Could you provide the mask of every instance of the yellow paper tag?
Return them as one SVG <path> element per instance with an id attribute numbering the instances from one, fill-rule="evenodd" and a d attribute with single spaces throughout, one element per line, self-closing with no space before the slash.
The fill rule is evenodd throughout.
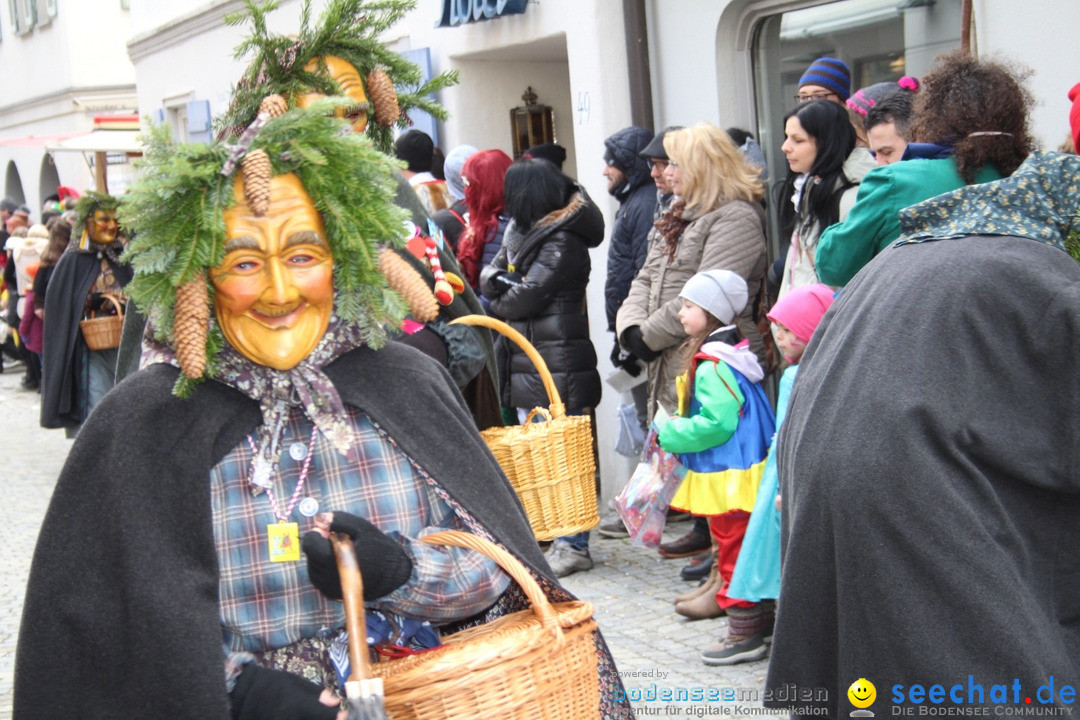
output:
<path id="1" fill-rule="evenodd" d="M 298 561 L 300 557 L 300 549 L 297 523 L 285 523 L 279 522 L 267 526 L 267 533 L 269 556 L 271 562 L 289 562 Z"/>

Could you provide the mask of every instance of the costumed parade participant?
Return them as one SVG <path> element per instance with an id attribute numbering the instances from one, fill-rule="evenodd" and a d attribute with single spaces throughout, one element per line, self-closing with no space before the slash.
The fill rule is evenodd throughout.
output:
<path id="1" fill-rule="evenodd" d="M 392 644 L 430 646 L 440 633 L 529 607 L 519 587 L 489 559 L 471 550 L 431 547 L 419 540 L 437 530 L 459 529 L 491 539 L 522 561 L 551 599 L 571 599 L 552 576 L 515 495 L 478 433 L 448 373 L 422 353 L 389 340 L 407 310 L 380 271 L 380 243 L 396 243 L 404 213 L 392 205 L 392 162 L 328 113 L 339 101 L 284 113 L 284 100 L 270 98 L 261 121 L 235 145 L 174 145 L 165 128 L 150 133 L 140 179 L 123 201 L 122 220 L 136 233 L 128 252 L 135 274 L 129 292 L 147 315 L 153 337 L 145 368 L 110 392 L 84 426 L 63 470 L 40 534 L 28 588 L 16 664 L 15 717 L 22 720 L 78 714 L 90 718 L 228 718 L 335 718 L 343 655 L 341 591 L 326 531 L 348 532 L 356 543 L 369 617 L 382 617 Z M 607 647 L 598 632 L 593 637 L 601 686 L 596 718 L 632 718 Z"/>
<path id="2" fill-rule="evenodd" d="M 1074 361 L 1080 349 L 1080 267 L 1062 251 L 1080 205 L 1080 157 L 1035 152 L 1009 178 L 968 186 L 901 210 L 901 239 L 866 265 L 837 298 L 804 354 L 777 447 L 782 507 L 782 593 L 766 689 L 825 689 L 827 701 L 817 692 L 765 703 L 820 717 L 914 715 L 928 697 L 943 714 L 1066 714 L 1075 699 L 1066 688 L 1080 676 L 1080 532 L 1080 427 L 1076 414 L 1080 389 Z M 877 698 L 853 711 L 848 690 L 860 678 L 877 685 Z"/>
<path id="3" fill-rule="evenodd" d="M 374 3 L 367 0 L 332 0 L 314 22 L 301 18 L 300 30 L 294 37 L 267 33 L 265 16 L 276 4 L 266 8 L 249 3 L 246 13 L 235 17 L 234 23 L 250 22 L 251 34 L 237 49 L 238 54 L 251 56 L 251 61 L 237 87 L 231 104 L 222 121 L 224 137 L 235 137 L 255 119 L 263 96 L 278 93 L 292 104 L 305 107 L 325 96 L 344 96 L 353 101 L 340 110 L 356 132 L 365 134 L 378 149 L 394 157 L 393 128 L 407 129 L 411 124 L 408 113 L 417 109 L 444 120 L 447 112 L 430 96 L 457 81 L 456 72 L 442 73 L 423 83 L 419 67 L 381 44 L 380 35 L 399 20 L 416 4 L 410 0 Z M 461 273 L 450 249 L 438 247 L 431 236 L 437 231 L 409 182 L 397 171 L 396 203 L 410 211 L 419 233 L 397 254 L 421 275 L 439 302 L 430 315 L 416 318 L 401 340 L 435 357 L 451 372 L 480 429 L 503 424 L 498 404 L 496 359 L 490 333 L 479 328 L 448 324 L 457 317 L 484 312 L 473 290 L 461 281 Z M 406 93 L 400 88 L 417 88 Z"/>
<path id="4" fill-rule="evenodd" d="M 253 56 L 236 88 L 230 105 L 220 122 L 219 140 L 235 140 L 258 117 L 260 101 L 268 94 L 279 94 L 291 105 L 306 107 L 326 96 L 342 96 L 352 101 L 332 110 L 388 156 L 393 156 L 392 128 L 410 126 L 408 112 L 416 108 L 444 120 L 446 111 L 428 96 L 456 82 L 456 73 L 443 73 L 421 84 L 420 67 L 381 45 L 379 35 L 402 17 L 415 4 L 406 0 L 374 3 L 363 0 L 332 0 L 314 22 L 303 16 L 297 35 L 273 35 L 267 31 L 266 17 L 278 3 L 248 4 L 247 10 L 228 19 L 233 24 L 251 23 L 251 35 L 237 47 L 238 56 Z M 430 235 L 428 215 L 406 179 L 397 171 L 395 203 L 408 210 L 417 229 L 405 248 L 394 248 L 394 252 L 422 277 L 435 301 L 426 303 L 423 314 L 412 313 L 404 335 L 396 338 L 431 355 L 448 369 L 462 393 L 479 429 L 503 425 L 498 403 L 496 359 L 490 334 L 477 328 L 448 324 L 453 318 L 484 312 L 474 292 L 462 283 L 457 264 L 448 248 L 440 248 Z M 397 92 L 401 87 L 415 87 L 414 92 Z M 125 328 L 125 339 L 135 334 Z"/>
<path id="5" fill-rule="evenodd" d="M 117 200 L 109 195 L 89 192 L 78 200 L 74 239 L 58 262 L 52 275 L 44 306 L 49 328 L 44 337 L 42 361 L 43 368 L 40 424 L 47 428 L 64 428 L 71 437 L 105 394 L 113 387 L 117 356 L 117 346 L 89 349 L 79 322 L 93 317 L 116 315 L 123 302 L 124 288 L 132 277 L 131 269 L 120 259 L 124 248 L 116 217 Z"/>

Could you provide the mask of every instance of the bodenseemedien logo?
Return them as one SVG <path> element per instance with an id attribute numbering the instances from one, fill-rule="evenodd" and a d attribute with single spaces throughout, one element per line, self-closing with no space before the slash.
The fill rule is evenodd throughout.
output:
<path id="1" fill-rule="evenodd" d="M 849 717 L 874 717 L 874 713 L 867 709 L 873 704 L 876 699 L 876 689 L 872 682 L 864 678 L 860 678 L 852 683 L 848 690 L 847 694 L 849 702 L 857 709 L 849 713 Z"/>

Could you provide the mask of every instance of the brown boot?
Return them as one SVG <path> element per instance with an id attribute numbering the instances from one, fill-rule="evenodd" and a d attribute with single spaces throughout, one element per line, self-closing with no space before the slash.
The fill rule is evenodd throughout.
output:
<path id="1" fill-rule="evenodd" d="M 704 593 L 710 592 L 714 595 L 720 588 L 722 584 L 720 581 L 718 569 L 714 565 L 708 577 L 703 583 L 691 590 L 677 595 L 673 601 L 677 604 L 691 600 Z"/>
<path id="2" fill-rule="evenodd" d="M 675 603 L 675 612 L 692 620 L 717 618 L 722 616 L 726 613 L 717 603 L 715 595 L 724 584 L 718 573 L 716 580 L 710 584 L 708 589 L 689 600 Z"/>

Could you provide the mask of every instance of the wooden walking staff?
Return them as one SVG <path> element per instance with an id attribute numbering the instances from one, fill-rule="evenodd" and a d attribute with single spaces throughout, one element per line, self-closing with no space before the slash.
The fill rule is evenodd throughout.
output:
<path id="1" fill-rule="evenodd" d="M 331 533 L 331 542 L 334 549 L 342 587 L 350 661 L 350 675 L 345 684 L 348 703 L 348 720 L 388 720 L 383 699 L 383 682 L 381 678 L 372 678 L 367 638 L 366 617 L 363 602 L 363 587 L 353 540 L 349 535 L 342 533 Z"/>

